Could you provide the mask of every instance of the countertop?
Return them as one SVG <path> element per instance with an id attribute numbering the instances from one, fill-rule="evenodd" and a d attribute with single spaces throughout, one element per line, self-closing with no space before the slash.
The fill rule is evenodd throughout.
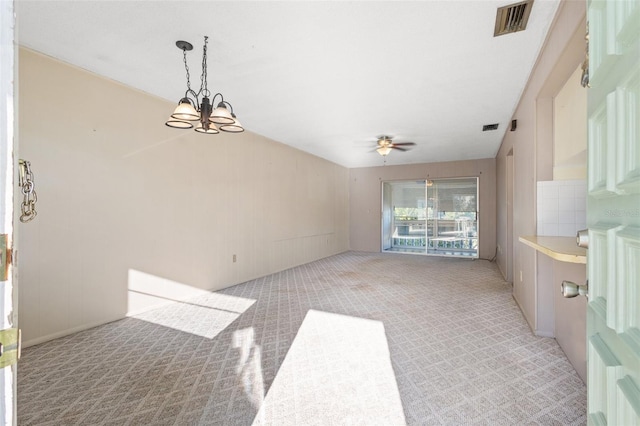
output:
<path id="1" fill-rule="evenodd" d="M 577 246 L 575 237 L 541 236 L 520 236 L 519 241 L 552 258 L 559 261 L 573 263 L 586 264 L 586 249 Z"/>

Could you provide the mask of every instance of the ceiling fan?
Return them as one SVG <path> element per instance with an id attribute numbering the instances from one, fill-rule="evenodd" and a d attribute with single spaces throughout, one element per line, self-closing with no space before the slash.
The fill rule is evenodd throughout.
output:
<path id="1" fill-rule="evenodd" d="M 401 151 L 407 151 L 407 146 L 412 146 L 417 145 L 413 142 L 398 142 L 400 143 L 393 142 L 392 137 L 383 135 L 383 136 L 378 137 L 377 144 L 377 148 L 374 150 L 382 156 L 386 156 L 394 149 Z"/>

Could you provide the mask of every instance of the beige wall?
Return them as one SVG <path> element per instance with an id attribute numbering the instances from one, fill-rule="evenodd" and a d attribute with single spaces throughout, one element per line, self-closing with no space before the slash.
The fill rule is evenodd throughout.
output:
<path id="1" fill-rule="evenodd" d="M 578 66 L 554 99 L 554 145 L 553 180 L 562 180 L 581 179 L 586 180 L 587 174 L 587 92 L 580 84 L 582 72 L 582 67 Z"/>
<path id="2" fill-rule="evenodd" d="M 514 297 L 533 331 L 554 329 L 553 312 L 558 310 L 553 301 L 548 305 L 537 305 L 538 296 L 551 292 L 559 292 L 560 283 L 549 268 L 550 262 L 542 261 L 538 269 L 536 251 L 518 242 L 518 236 L 536 235 L 536 181 L 553 180 L 553 137 L 554 133 L 553 100 L 584 58 L 585 48 L 585 2 L 564 0 L 559 7 L 557 15 L 513 117 L 519 121 L 516 132 L 507 132 L 497 156 L 497 178 L 499 190 L 497 197 L 498 220 L 497 227 L 497 245 L 506 247 L 509 234 L 507 193 L 508 181 L 507 165 L 509 152 L 513 152 L 513 225 L 512 232 L 513 256 L 506 249 L 498 253 L 497 261 L 502 271 L 507 270 L 507 263 L 513 264 Z M 584 341 L 565 338 L 563 330 L 555 327 L 555 336 L 567 353 L 584 350 Z M 586 314 L 574 315 L 575 327 L 584 329 Z M 547 279 L 549 288 L 536 288 Z"/>
<path id="3" fill-rule="evenodd" d="M 31 223 L 19 225 L 20 322 L 27 345 L 124 317 L 129 312 L 141 311 L 173 299 L 182 299 L 206 289 L 218 289 L 347 250 L 349 234 L 348 169 L 248 132 L 237 135 L 201 135 L 189 130 L 170 129 L 163 124 L 175 105 L 26 50 L 19 50 L 19 157 L 31 161 L 38 197 L 38 217 Z"/>
<path id="4" fill-rule="evenodd" d="M 396 166 L 387 166 L 350 169 L 350 249 L 358 251 L 379 252 L 381 248 L 381 185 L 382 181 L 431 179 L 457 177 L 479 177 L 479 235 L 480 241 L 479 254 L 481 258 L 492 259 L 495 253 L 496 243 L 495 237 L 496 201 L 495 159 L 490 159 Z"/>

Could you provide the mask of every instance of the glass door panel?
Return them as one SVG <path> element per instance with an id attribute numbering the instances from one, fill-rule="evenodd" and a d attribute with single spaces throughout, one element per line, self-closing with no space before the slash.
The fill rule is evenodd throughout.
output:
<path id="1" fill-rule="evenodd" d="M 458 178 L 454 179 L 446 179 L 428 180 L 426 184 L 427 204 L 427 252 L 431 254 L 478 257 L 478 251 L 477 178 Z"/>
<path id="2" fill-rule="evenodd" d="M 391 247 L 388 249 L 392 251 L 419 252 L 425 253 L 426 249 L 426 227 L 425 190 L 424 192 L 425 181 L 404 181 L 402 182 L 386 182 L 384 188 L 390 189 L 390 196 L 385 203 L 389 203 L 391 207 Z M 383 199 L 387 200 L 384 194 Z"/>

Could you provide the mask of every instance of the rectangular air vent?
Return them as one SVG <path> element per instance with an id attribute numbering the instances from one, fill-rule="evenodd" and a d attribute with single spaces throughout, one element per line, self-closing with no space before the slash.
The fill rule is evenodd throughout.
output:
<path id="1" fill-rule="evenodd" d="M 525 30 L 531 10 L 533 2 L 532 0 L 525 1 L 498 8 L 496 18 L 494 33 L 494 37 L 497 36 L 515 32 Z"/>
<path id="2" fill-rule="evenodd" d="M 491 124 L 483 125 L 483 127 L 482 131 L 487 131 L 496 130 L 498 129 L 499 123 L 494 123 L 496 124 Z"/>

